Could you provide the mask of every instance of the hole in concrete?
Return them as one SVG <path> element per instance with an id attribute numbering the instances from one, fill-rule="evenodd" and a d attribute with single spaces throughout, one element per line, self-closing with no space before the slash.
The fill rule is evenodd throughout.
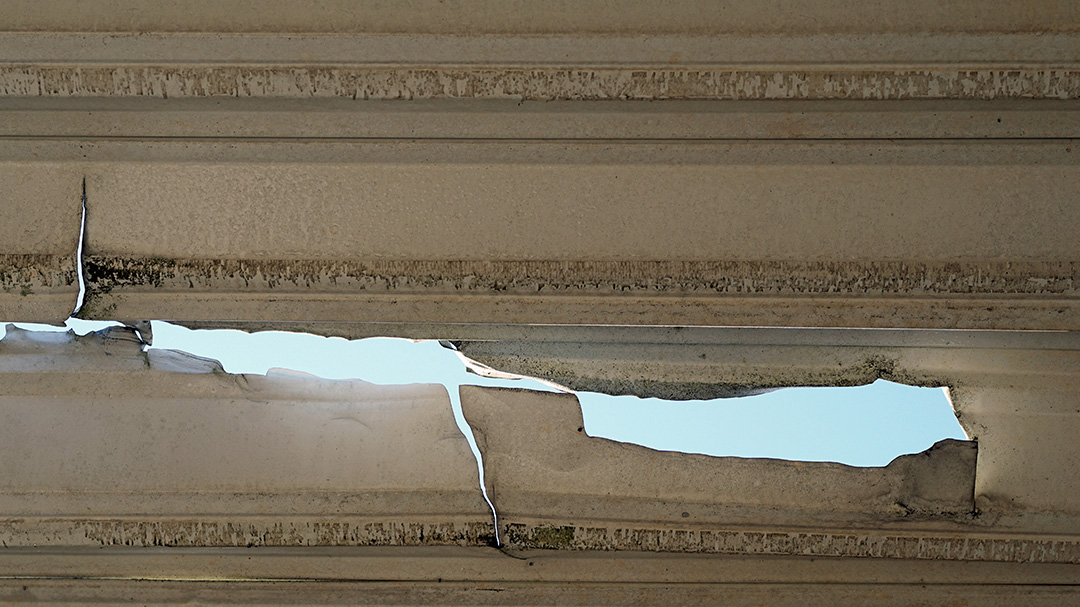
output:
<path id="1" fill-rule="evenodd" d="M 868 386 L 849 388 L 789 388 L 756 396 L 705 401 L 669 401 L 578 392 L 587 434 L 664 450 L 720 456 L 761 457 L 805 461 L 833 461 L 856 466 L 884 466 L 900 454 L 919 453 L 944 438 L 966 438 L 942 389 L 912 387 L 880 381 Z M 447 387 L 456 420 L 475 455 L 483 489 L 483 464 L 471 431 L 462 414 L 457 388 L 461 384 L 516 387 L 550 391 L 551 387 L 535 380 L 486 378 L 468 372 L 459 355 L 435 342 L 385 338 L 350 340 L 299 333 L 273 332 L 249 333 L 232 330 L 194 331 L 164 322 L 153 321 L 154 348 L 175 349 L 220 361 L 227 372 L 264 374 L 272 368 L 290 369 L 329 379 L 357 379 L 380 384 L 440 383 Z M 80 334 L 117 324 L 69 319 L 67 326 Z M 66 330 L 45 325 L 20 325 L 29 329 Z"/>
<path id="2" fill-rule="evenodd" d="M 805 461 L 832 461 L 858 466 L 883 466 L 899 455 L 919 452 L 945 438 L 966 439 L 943 389 L 911 387 L 880 380 L 868 386 L 833 388 L 788 388 L 754 396 L 703 401 L 676 401 L 578 392 L 587 434 L 662 450 L 722 456 L 759 457 Z M 195 331 L 163 322 L 153 321 L 154 348 L 175 349 L 220 361 L 227 372 L 264 374 L 271 368 L 290 369 L 330 379 L 360 379 L 378 384 L 440 383 L 448 388 L 458 425 L 474 445 L 471 433 L 460 412 L 456 387 L 462 384 L 518 387 L 549 391 L 552 387 L 539 381 L 486 378 L 467 372 L 458 355 L 435 342 L 385 338 L 350 340 L 297 333 L 275 332 L 248 333 L 231 330 Z M 84 321 L 71 318 L 65 327 L 28 324 L 17 325 L 30 330 L 73 330 L 82 334 L 120 323 Z"/>
<path id="3" fill-rule="evenodd" d="M 586 432 L 591 436 L 638 444 L 659 450 L 727 456 L 837 462 L 855 466 L 883 466 L 899 456 L 923 451 L 941 439 L 967 439 L 957 420 L 944 389 L 915 387 L 879 380 L 870 385 L 854 387 L 787 388 L 753 396 L 704 401 L 670 401 L 579 392 Z"/>
<path id="4" fill-rule="evenodd" d="M 754 396 L 704 401 L 671 401 L 579 392 L 587 434 L 662 450 L 722 456 L 759 457 L 805 461 L 832 461 L 858 466 L 883 466 L 899 455 L 920 452 L 944 438 L 966 439 L 943 389 L 910 387 L 880 380 L 869 386 L 836 388 L 789 388 Z M 154 320 L 155 348 L 176 349 L 219 360 L 229 373 L 265 373 L 272 368 L 285 368 L 331 379 L 355 378 L 379 384 L 440 383 L 448 388 L 458 424 L 475 449 L 470 430 L 461 415 L 456 387 L 462 384 L 519 387 L 550 391 L 551 387 L 539 381 L 486 378 L 467 372 L 458 355 L 435 342 L 385 338 L 350 340 L 297 333 L 275 332 L 248 333 L 230 330 L 194 331 Z M 81 334 L 115 324 L 68 319 L 68 326 Z M 47 325 L 19 325 L 26 329 L 65 330 Z"/>
<path id="5" fill-rule="evenodd" d="M 376 338 L 353 340 L 302 333 L 272 331 L 252 333 L 235 330 L 193 330 L 161 321 L 152 321 L 153 345 L 149 348 L 181 351 L 220 362 L 226 372 L 237 374 L 266 374 L 272 370 L 298 371 L 326 379 L 357 379 L 383 385 L 419 383 L 436 383 L 444 385 L 447 389 L 456 423 L 466 438 L 477 461 L 479 485 L 487 500 L 482 459 L 471 429 L 463 417 L 457 385 L 466 384 L 493 386 L 509 386 L 539 390 L 551 390 L 545 383 L 532 380 L 489 379 L 468 373 L 458 354 L 433 341 L 417 341 L 394 338 Z M 115 322 L 91 321 L 69 318 L 64 327 L 26 323 L 16 323 L 19 328 L 42 331 L 74 331 L 80 335 L 122 324 Z M 0 339 L 4 334 L 4 325 L 0 323 Z M 493 516 L 497 516 L 492 505 Z"/>

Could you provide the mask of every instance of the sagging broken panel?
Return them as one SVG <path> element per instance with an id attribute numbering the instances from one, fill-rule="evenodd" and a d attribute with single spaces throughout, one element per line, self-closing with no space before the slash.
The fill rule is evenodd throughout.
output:
<path id="1" fill-rule="evenodd" d="M 972 520 L 976 451 L 974 442 L 945 440 L 923 453 L 899 457 L 884 468 L 855 468 L 838 464 L 704 456 L 659 452 L 637 446 L 586 436 L 576 396 L 520 390 L 461 386 L 462 407 L 484 457 L 486 482 L 502 528 L 513 546 L 515 530 L 524 546 L 573 547 L 575 529 L 618 526 L 697 530 L 748 524 L 776 530 L 794 527 L 900 529 L 948 526 L 960 528 Z M 543 530 L 561 526 L 562 539 Z M 540 533 L 520 535 L 521 524 Z M 592 547 L 613 547 L 602 543 Z"/>
<path id="2" fill-rule="evenodd" d="M 360 381 L 334 381 L 294 375 L 229 375 L 215 362 L 174 351 L 143 351 L 141 341 L 128 329 L 112 329 L 78 338 L 72 334 L 26 332 L 10 325 L 0 347 L 0 458 L 5 464 L 0 480 L 0 537 L 7 546 L 120 544 L 214 546 L 405 544 L 485 544 L 491 532 L 490 513 L 476 484 L 476 465 L 466 440 L 455 425 L 446 389 L 437 385 L 381 386 Z"/>

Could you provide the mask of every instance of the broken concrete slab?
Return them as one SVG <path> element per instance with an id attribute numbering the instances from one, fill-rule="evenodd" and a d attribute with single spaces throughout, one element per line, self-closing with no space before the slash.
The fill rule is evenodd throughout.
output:
<path id="1" fill-rule="evenodd" d="M 671 540 L 661 546 L 642 545 L 626 549 L 697 550 L 693 541 L 680 548 L 677 536 L 748 525 L 784 532 L 790 528 L 899 530 L 960 529 L 973 521 L 976 444 L 962 441 L 943 441 L 924 453 L 900 457 L 885 468 L 855 468 L 839 464 L 734 458 L 659 452 L 639 446 L 586 436 L 576 396 L 511 389 L 460 386 L 462 409 L 474 432 L 485 463 L 485 480 L 505 537 L 509 544 L 545 548 L 576 548 L 599 547 L 579 544 L 578 529 L 587 535 L 592 528 L 650 528 Z"/>
<path id="2" fill-rule="evenodd" d="M 520 336 L 528 338 L 529 353 L 516 340 L 460 343 L 462 351 L 504 371 L 538 375 L 571 387 L 672 395 L 683 397 L 731 395 L 784 386 L 858 384 L 881 378 L 914 385 L 946 386 L 958 418 L 970 438 L 979 442 L 974 501 L 979 516 L 970 523 L 1015 533 L 1080 534 L 1080 500 L 1073 488 L 1080 485 L 1080 472 L 1072 463 L 1069 437 L 1080 432 L 1075 405 L 1080 346 L 1076 333 L 675 328 L 599 328 L 535 327 Z M 568 406 L 577 420 L 577 406 Z"/>
<path id="3" fill-rule="evenodd" d="M 30 333 L 11 326 L 0 344 L 0 372 L 5 388 L 0 397 L 0 452 L 6 464 L 0 480 L 0 536 L 6 546 L 57 545 L 180 545 L 201 546 L 485 543 L 491 530 L 490 512 L 478 488 L 476 462 L 454 421 L 445 387 L 434 385 L 380 386 L 359 381 L 333 381 L 293 375 L 227 375 L 216 362 L 173 351 L 145 351 L 132 330 L 118 328 L 86 336 Z"/>
<path id="4" fill-rule="evenodd" d="M 1078 329 L 1075 142 L 1071 110 L 1028 114 L 1029 102 L 1080 98 L 1076 2 L 888 2 L 736 0 L 719 9 L 707 0 L 678 3 L 585 1 L 554 5 L 531 0 L 380 3 L 275 0 L 241 12 L 215 1 L 10 2 L 0 12 L 0 95 L 25 101 L 77 101 L 54 114 L 13 111 L 0 122 L 4 158 L 56 177 L 52 162 L 90 176 L 114 206 L 101 209 L 90 316 L 325 329 L 479 339 L 487 331 L 507 336 L 526 323 Z M 503 529 L 513 545 L 741 553 L 738 560 L 654 552 L 646 566 L 623 553 L 557 554 L 558 566 L 490 551 L 498 566 L 455 557 L 432 567 L 429 553 L 381 551 L 379 564 L 332 559 L 324 567 L 288 557 L 267 568 L 264 551 L 13 549 L 1 552 L 0 602 L 477 604 L 1066 604 L 1077 602 L 1077 473 L 1070 464 L 1075 356 L 1005 348 L 959 366 L 954 399 L 970 431 L 984 439 L 975 484 L 978 525 L 924 518 L 898 527 L 666 527 L 603 521 L 520 520 Z M 23 541 L 153 544 L 442 543 L 482 536 L 483 531 L 430 520 L 309 516 L 314 491 L 289 501 L 276 494 L 251 498 L 250 515 L 178 525 L 165 514 L 150 524 L 120 511 L 74 527 L 67 518 Z M 738 101 L 915 100 L 883 111 L 781 109 L 720 117 L 666 102 L 697 99 L 719 106 Z M 316 116 L 312 101 L 428 100 L 428 117 L 414 126 L 407 115 L 368 121 L 382 110 Z M 598 105 L 468 113 L 439 101 L 583 101 Z M 121 394 L 104 380 L 116 370 L 80 370 L 67 369 L 105 396 Z M 100 347 L 120 366 L 146 364 L 123 339 Z M 655 103 L 654 112 L 597 118 L 627 100 Z M 169 368 L 189 371 L 196 384 L 206 378 L 204 362 L 170 359 Z M 270 103 L 264 108 L 213 107 L 224 97 Z M 151 102 L 178 100 L 211 102 L 188 113 Z M 168 234 L 155 242 L 146 218 L 158 215 Z M 321 463 L 347 485 L 352 471 Z M 956 101 L 944 115 L 922 102 Z M 302 473 L 311 462 L 285 462 L 283 470 Z M 20 264 L 56 273 L 48 259 Z M 900 370 L 876 361 L 868 375 Z M 258 405 L 230 395 L 234 411 Z M 994 117 L 1000 99 L 1021 103 Z M 141 438 L 125 434 L 116 444 L 128 448 Z M 259 511 L 293 505 L 286 517 Z M 193 508 L 219 509 L 204 495 Z M 1061 392 L 1043 399 L 1040 381 Z M 205 389 L 195 410 L 208 417 Z M 29 386 L 52 395 L 44 378 Z M 238 468 L 225 459 L 218 477 Z"/>

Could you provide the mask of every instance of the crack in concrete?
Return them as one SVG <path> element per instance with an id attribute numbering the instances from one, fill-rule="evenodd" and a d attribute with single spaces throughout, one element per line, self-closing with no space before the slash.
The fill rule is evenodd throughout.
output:
<path id="1" fill-rule="evenodd" d="M 497 510 L 486 489 L 483 457 L 476 441 L 475 436 L 463 413 L 459 391 L 447 389 L 454 417 L 460 430 L 466 439 L 477 463 L 479 485 L 482 495 L 492 514 L 495 533 L 495 548 L 501 548 L 502 544 L 499 532 L 499 526 Z"/>
<path id="2" fill-rule="evenodd" d="M 84 270 L 84 249 L 86 234 L 87 202 L 87 196 L 86 179 L 84 175 L 82 180 L 81 203 L 81 216 L 78 241 L 76 253 L 76 270 L 79 286 L 79 290 L 75 304 L 70 316 L 75 317 L 82 307 L 85 299 L 86 290 L 86 286 Z"/>

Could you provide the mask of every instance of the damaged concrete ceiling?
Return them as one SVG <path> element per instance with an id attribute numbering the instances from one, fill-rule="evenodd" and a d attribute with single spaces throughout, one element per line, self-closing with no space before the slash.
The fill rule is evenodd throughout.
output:
<path id="1" fill-rule="evenodd" d="M 0 485 L 0 600 L 8 602 L 82 602 L 90 590 L 164 604 L 187 600 L 223 601 L 218 584 L 170 585 L 169 580 L 229 579 L 234 596 L 270 604 L 292 596 L 361 596 L 375 604 L 477 604 L 493 586 L 512 604 L 544 604 L 559 598 L 600 605 L 662 583 L 669 590 L 650 603 L 777 597 L 783 605 L 802 584 L 815 589 L 818 602 L 877 599 L 899 591 L 907 600 L 983 597 L 981 585 L 994 584 L 995 600 L 1071 598 L 1080 567 L 1075 465 L 1059 451 L 1062 437 L 1075 435 L 1076 417 L 1060 410 L 1073 394 L 1059 400 L 1020 368 L 1000 369 L 1001 353 L 983 349 L 983 364 L 966 366 L 984 378 L 981 390 L 963 390 L 963 418 L 979 442 L 949 440 L 880 468 L 659 452 L 584 435 L 579 403 L 571 394 L 463 386 L 459 398 L 483 456 L 486 490 L 498 519 L 488 507 L 467 442 L 455 424 L 448 395 L 441 385 L 379 386 L 358 381 L 331 381 L 296 374 L 230 375 L 213 361 L 173 351 L 146 350 L 132 329 L 114 328 L 88 335 L 27 332 L 11 326 L 0 344 L 0 451 L 6 463 Z M 290 592 L 267 581 L 287 579 L 296 584 Z M 1025 434 L 1060 438 L 1049 441 L 1024 439 Z"/>
<path id="2" fill-rule="evenodd" d="M 445 391 L 431 386 L 384 387 L 299 377 L 233 377 L 181 354 L 146 353 L 124 330 L 90 338 L 36 337 L 12 329 L 0 345 L 0 539 L 0 603 L 270 603 L 469 604 L 837 604 L 1077 604 L 1080 528 L 1076 455 L 1080 189 L 1080 9 L 1075 2 L 750 2 L 532 2 L 213 2 L 8 0 L 0 21 L 0 320 L 60 323 L 76 308 L 85 278 L 82 319 L 170 320 L 194 327 L 302 330 L 349 337 L 384 335 L 451 340 L 482 363 L 586 388 L 683 398 L 789 385 L 858 383 L 880 377 L 947 387 L 972 442 L 948 443 L 878 470 L 658 453 L 582 436 L 574 396 L 464 388 L 459 395 L 488 467 L 485 488 L 501 518 L 494 523 Z"/>

